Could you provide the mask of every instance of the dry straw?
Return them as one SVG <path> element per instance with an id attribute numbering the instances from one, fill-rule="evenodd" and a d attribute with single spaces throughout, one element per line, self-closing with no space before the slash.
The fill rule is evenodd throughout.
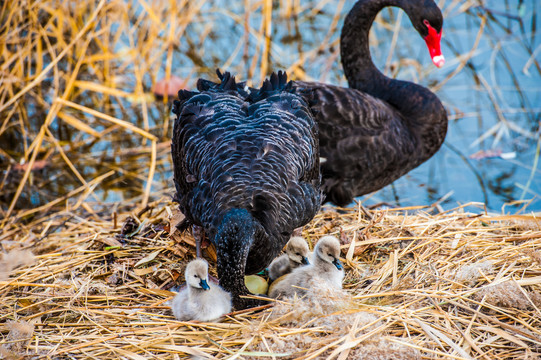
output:
<path id="1" fill-rule="evenodd" d="M 284 300 L 256 311 L 244 311 L 230 314 L 220 323 L 177 322 L 167 306 L 182 278 L 185 265 L 194 256 L 193 237 L 172 230 L 181 217 L 173 204 L 162 199 L 137 212 L 128 202 L 113 216 L 107 208 L 96 211 L 97 219 L 82 218 L 76 212 L 60 211 L 22 226 L 14 223 L 7 226 L 0 240 L 4 246 L 2 279 L 0 286 L 1 351 L 7 358 L 28 355 L 50 358 L 179 358 L 190 356 L 202 358 L 399 359 L 441 358 L 452 359 L 534 359 L 541 355 L 541 264 L 540 260 L 541 221 L 534 216 L 494 216 L 466 212 L 463 208 L 434 215 L 423 209 L 364 210 L 325 208 L 302 232 L 312 247 L 324 234 L 333 234 L 341 239 L 344 260 L 349 251 L 343 293 L 315 286 L 305 298 Z M 214 269 L 213 252 L 209 247 L 205 253 Z M 29 251 L 35 256 L 21 261 L 21 255 Z"/>

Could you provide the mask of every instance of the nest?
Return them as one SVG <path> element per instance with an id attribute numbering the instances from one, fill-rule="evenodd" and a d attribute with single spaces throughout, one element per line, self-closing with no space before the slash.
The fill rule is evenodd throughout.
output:
<path id="1" fill-rule="evenodd" d="M 128 203 L 111 214 L 107 208 L 85 217 L 69 212 L 53 212 L 23 225 L 15 220 L 7 223 L 0 238 L 4 251 L 0 268 L 0 353 L 5 359 L 25 356 L 55 358 L 192 358 L 405 359 L 439 358 L 454 359 L 537 359 L 541 353 L 541 221 L 534 216 L 520 215 L 495 216 L 466 212 L 463 207 L 435 215 L 421 209 L 392 209 L 380 210 L 324 208 L 302 232 L 312 248 L 321 236 L 331 234 L 340 238 L 346 271 L 343 292 L 314 285 L 305 297 L 281 300 L 261 308 L 231 313 L 217 323 L 179 322 L 173 318 L 168 304 L 182 280 L 185 264 L 195 257 L 194 241 L 190 233 L 179 233 L 175 226 L 182 218 L 174 203 L 162 199 L 137 212 Z M 203 252 L 215 270 L 215 252 L 210 245 Z"/>

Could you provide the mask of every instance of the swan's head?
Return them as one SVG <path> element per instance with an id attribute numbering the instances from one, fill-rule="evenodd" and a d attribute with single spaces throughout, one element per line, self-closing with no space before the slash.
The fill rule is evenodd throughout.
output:
<path id="1" fill-rule="evenodd" d="M 305 240 L 301 237 L 292 237 L 287 244 L 286 248 L 286 252 L 289 258 L 296 263 L 305 265 L 309 264 L 307 256 L 309 251 L 308 246 Z"/>
<path id="2" fill-rule="evenodd" d="M 339 270 L 342 270 L 343 266 L 339 259 L 340 255 L 340 244 L 337 238 L 333 236 L 325 236 L 319 240 L 316 246 L 314 251 L 318 258 L 326 262 L 331 263 Z"/>
<path id="3" fill-rule="evenodd" d="M 445 60 L 441 52 L 440 44 L 442 32 L 443 18 L 441 11 L 435 3 L 431 0 L 420 0 L 418 1 L 408 1 L 404 9 L 410 18 L 414 27 L 425 41 L 429 51 L 429 53 L 433 62 L 438 68 L 444 66 Z"/>
<path id="4" fill-rule="evenodd" d="M 190 262 L 187 266 L 185 272 L 185 278 L 188 286 L 200 289 L 209 290 L 210 288 L 208 284 L 208 264 L 205 260 L 201 259 L 197 259 Z"/>

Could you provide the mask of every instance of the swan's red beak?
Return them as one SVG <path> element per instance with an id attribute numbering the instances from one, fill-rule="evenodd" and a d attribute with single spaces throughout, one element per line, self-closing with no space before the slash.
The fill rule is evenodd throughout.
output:
<path id="1" fill-rule="evenodd" d="M 426 20 L 425 24 L 428 29 L 428 35 L 424 38 L 428 48 L 430 55 L 435 66 L 439 67 L 438 68 L 443 66 L 445 62 L 444 56 L 442 55 L 440 47 L 441 36 L 441 32 L 438 33 Z"/>

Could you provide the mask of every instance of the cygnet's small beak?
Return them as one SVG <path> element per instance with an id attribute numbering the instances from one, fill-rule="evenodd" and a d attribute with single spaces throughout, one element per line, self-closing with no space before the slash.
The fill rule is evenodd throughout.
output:
<path id="1" fill-rule="evenodd" d="M 209 290 L 210 288 L 208 284 L 207 280 L 203 279 L 200 282 L 200 286 L 205 290 Z"/>
<path id="2" fill-rule="evenodd" d="M 309 265 L 310 263 L 307 257 L 305 256 L 304 256 L 301 261 L 302 264 L 305 265 Z"/>
<path id="3" fill-rule="evenodd" d="M 338 258 L 335 258 L 333 262 L 332 262 L 336 267 L 338 270 L 342 270 L 343 267 L 342 264 Z"/>

